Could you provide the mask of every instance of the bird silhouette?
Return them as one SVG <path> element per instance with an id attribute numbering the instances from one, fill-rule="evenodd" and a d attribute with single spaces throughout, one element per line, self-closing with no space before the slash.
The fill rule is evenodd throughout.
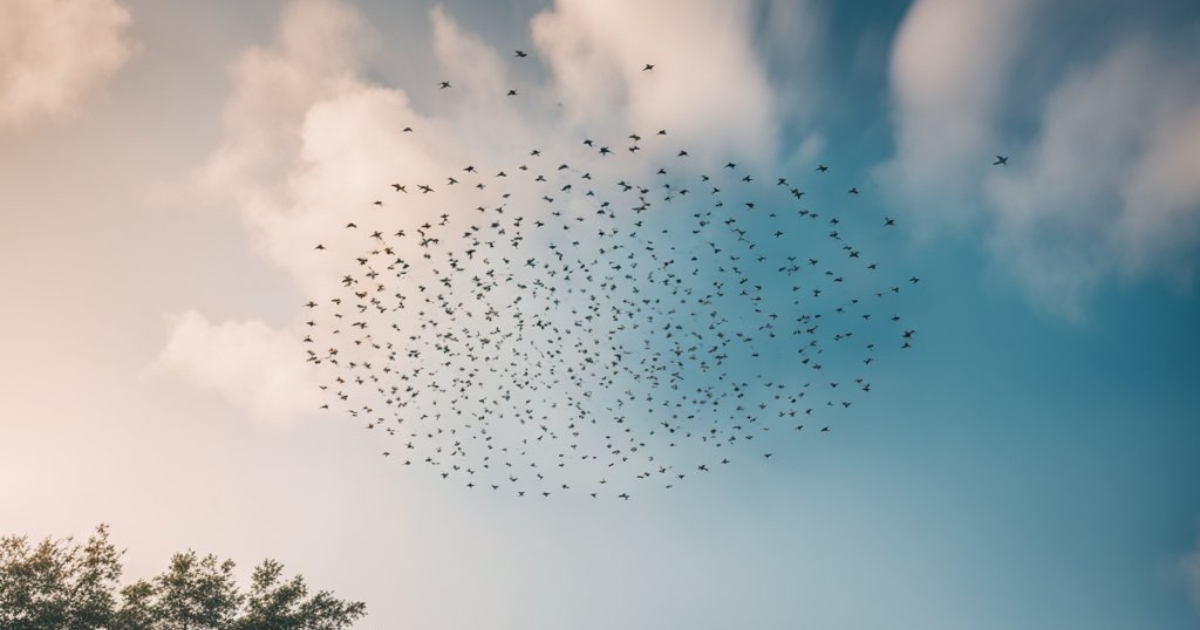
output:
<path id="1" fill-rule="evenodd" d="M 714 161 L 689 156 L 661 127 L 654 134 L 589 132 L 516 155 L 491 155 L 483 176 L 473 165 L 444 174 L 449 190 L 416 185 L 421 195 L 393 195 L 376 204 L 348 203 L 339 225 L 347 228 L 315 245 L 323 265 L 340 264 L 327 291 L 304 304 L 303 355 L 319 382 L 322 408 L 385 440 L 384 457 L 465 491 L 498 490 L 548 499 L 573 492 L 628 501 L 643 486 L 664 490 L 737 467 L 730 462 L 774 460 L 796 453 L 793 443 L 813 439 L 796 417 L 822 432 L 858 412 L 876 380 L 916 342 L 915 328 L 900 328 L 901 290 L 918 294 L 926 288 L 917 276 L 902 273 L 886 257 L 896 221 L 861 207 L 848 212 L 844 189 L 819 184 L 826 179 L 736 156 Z M 431 142 L 427 131 L 404 139 Z M 407 193 L 406 184 L 394 183 L 390 192 Z"/>

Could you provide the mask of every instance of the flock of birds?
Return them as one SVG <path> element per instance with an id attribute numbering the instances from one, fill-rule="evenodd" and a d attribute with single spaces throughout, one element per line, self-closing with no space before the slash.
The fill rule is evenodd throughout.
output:
<path id="1" fill-rule="evenodd" d="M 500 166 L 464 165 L 440 181 L 396 181 L 313 252 L 346 269 L 329 295 L 307 302 L 306 359 L 320 371 L 325 404 L 387 438 L 383 455 L 403 466 L 428 467 L 444 480 L 477 490 L 541 498 L 568 491 L 624 500 L 649 487 L 669 489 L 734 462 L 766 462 L 838 427 L 872 391 L 876 362 L 900 356 L 916 342 L 916 332 L 899 313 L 900 294 L 919 287 L 921 278 L 897 274 L 872 254 L 895 234 L 895 220 L 856 205 L 858 187 L 828 192 L 829 167 L 822 164 L 802 175 L 761 174 L 733 161 L 704 169 L 663 129 L 616 139 L 581 138 L 552 155 L 535 148 Z"/>

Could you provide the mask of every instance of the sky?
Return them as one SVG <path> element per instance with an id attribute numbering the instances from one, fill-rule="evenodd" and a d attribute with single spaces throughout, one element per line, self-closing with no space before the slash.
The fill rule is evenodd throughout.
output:
<path id="1" fill-rule="evenodd" d="M 1200 8 L 1189 2 L 919 0 L 848 4 L 815 0 L 461 1 L 2 0 L 0 21 L 0 535 L 81 536 L 108 522 L 132 578 L 155 574 L 185 548 L 236 559 L 243 571 L 270 556 L 318 587 L 368 604 L 363 628 L 1009 628 L 1200 628 L 1200 159 Z M 895 303 L 915 337 L 912 349 L 882 348 L 871 386 L 829 433 L 664 490 L 636 492 L 630 501 L 562 492 L 538 501 L 470 489 L 380 454 L 395 443 L 325 403 L 320 367 L 305 361 L 306 301 L 329 299 L 350 260 L 314 256 L 313 243 L 355 247 L 343 224 L 364 216 L 394 181 L 439 183 L 468 164 L 517 164 L 532 147 L 595 167 L 597 180 L 642 176 L 686 146 L 678 177 L 720 172 L 728 160 L 767 183 L 784 175 L 811 193 L 813 208 L 840 216 L 905 287 Z M 631 132 L 646 136 L 644 156 L 601 161 L 580 143 L 595 136 L 621 148 Z M 771 358 L 731 366 L 796 384 L 808 375 Z M 432 196 L 413 220 L 463 211 L 452 195 Z M 695 194 L 653 216 L 666 226 L 705 201 Z M 549 206 L 521 206 L 527 222 L 545 218 Z"/>

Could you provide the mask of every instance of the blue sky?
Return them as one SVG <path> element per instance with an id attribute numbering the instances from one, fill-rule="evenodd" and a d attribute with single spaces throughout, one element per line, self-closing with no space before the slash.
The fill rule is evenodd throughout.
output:
<path id="1" fill-rule="evenodd" d="M 79 536 L 108 521 L 133 577 L 158 571 L 173 551 L 191 548 L 235 558 L 244 568 L 274 556 L 318 586 L 368 603 L 367 627 L 490 628 L 1194 628 L 1200 621 L 1200 310 L 1195 273 L 1200 244 L 1200 10 L 1186 2 L 821 2 L 688 3 L 291 1 L 206 3 L 81 0 L 10 3 L 1 10 L 0 83 L 0 277 L 6 296 L 0 363 L 0 479 L 0 532 Z M 764 183 L 783 173 L 809 191 L 813 209 L 840 216 L 896 283 L 919 276 L 891 305 L 917 333 L 913 349 L 881 348 L 871 386 L 827 437 L 785 447 L 769 462 L 748 458 L 702 480 L 620 502 L 567 494 L 537 503 L 475 492 L 379 456 L 381 436 L 319 406 L 318 376 L 302 360 L 303 302 L 336 291 L 343 266 L 311 257 L 312 242 L 353 247 L 341 227 L 393 181 L 439 181 L 465 163 L 510 164 L 532 144 L 583 162 L 580 135 L 619 139 L 661 126 L 692 153 L 680 179 L 735 160 Z M 640 176 L 677 147 L 647 143 L 647 161 L 595 167 L 598 180 Z M 809 377 L 793 365 L 745 360 L 734 373 L 773 372 L 793 384 Z M 520 106 L 494 105 L 493 86 L 520 85 Z M 429 133 L 413 144 L 398 128 L 407 123 Z M 696 201 L 654 221 L 685 220 Z M 456 84 L 453 102 L 436 86 L 447 77 Z M 831 370 L 858 357 L 829 353 Z M 530 52 L 529 64 L 513 64 L 516 48 Z"/>

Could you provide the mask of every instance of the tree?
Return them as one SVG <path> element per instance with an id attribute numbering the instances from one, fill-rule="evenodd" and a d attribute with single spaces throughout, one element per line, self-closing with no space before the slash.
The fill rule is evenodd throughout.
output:
<path id="1" fill-rule="evenodd" d="M 56 541 L 48 538 L 33 546 L 26 537 L 0 537 L 0 630 L 344 630 L 366 614 L 364 603 L 340 600 L 324 590 L 311 596 L 303 576 L 284 579 L 283 565 L 268 558 L 253 571 L 249 592 L 242 592 L 235 581 L 233 562 L 191 552 L 174 554 L 166 571 L 156 577 L 120 587 L 122 553 L 110 543 L 108 528 L 102 524 L 83 546 L 68 538 Z"/>

